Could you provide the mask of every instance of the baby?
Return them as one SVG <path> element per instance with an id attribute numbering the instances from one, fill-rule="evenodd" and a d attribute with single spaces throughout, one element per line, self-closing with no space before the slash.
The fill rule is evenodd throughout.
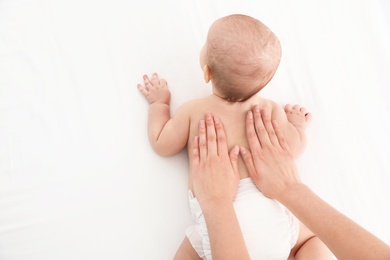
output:
<path id="1" fill-rule="evenodd" d="M 229 149 L 236 145 L 248 146 L 245 129 L 245 118 L 248 110 L 258 104 L 259 109 L 267 108 L 273 119 L 277 120 L 295 157 L 301 154 L 305 146 L 305 128 L 310 116 L 303 107 L 287 105 L 284 109 L 274 102 L 256 95 L 273 77 L 278 67 L 281 56 L 281 47 L 278 39 L 270 29 L 257 19 L 244 15 L 229 15 L 215 21 L 209 30 L 206 42 L 200 53 L 200 63 L 206 83 L 212 82 L 212 94 L 204 98 L 190 101 L 178 108 L 172 118 L 170 114 L 170 93 L 165 80 L 159 78 L 155 72 L 150 80 L 145 74 L 144 79 L 145 86 L 138 84 L 138 88 L 149 103 L 148 129 L 150 142 L 155 151 L 162 156 L 170 156 L 178 153 L 187 145 L 189 158 L 191 158 L 193 140 L 198 133 L 198 123 L 206 116 L 206 120 L 213 120 L 206 111 L 211 113 L 224 123 Z M 252 182 L 242 161 L 239 161 L 240 182 L 234 205 L 236 212 L 251 259 L 285 259 L 289 257 L 317 259 L 331 259 L 332 255 L 321 241 L 306 227 L 298 222 L 296 218 L 279 203 L 264 196 Z M 206 225 L 200 207 L 192 191 L 192 183 L 190 178 L 189 183 L 189 200 L 191 211 L 191 224 L 186 230 L 186 236 L 176 254 L 175 259 L 212 259 Z"/>

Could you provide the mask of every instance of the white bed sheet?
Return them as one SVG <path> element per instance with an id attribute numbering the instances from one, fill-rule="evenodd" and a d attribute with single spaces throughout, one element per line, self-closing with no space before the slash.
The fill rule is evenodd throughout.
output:
<path id="1" fill-rule="evenodd" d="M 314 115 L 308 130 L 308 147 L 298 163 L 303 180 L 323 198 L 389 244 L 390 240 L 390 142 L 389 138 L 390 128 L 390 5 L 387 0 L 261 1 L 256 0 L 246 1 L 178 1 L 75 0 L 63 1 L 33 0 L 0 0 L 0 260 L 57 259 L 171 259 L 184 236 L 184 231 L 189 217 L 186 196 L 186 184 L 188 176 L 187 158 L 184 152 L 169 158 L 161 158 L 152 151 L 147 138 L 147 104 L 136 88 L 143 75 L 156 72 L 168 81 L 172 94 L 172 112 L 183 102 L 210 94 L 210 86 L 204 84 L 198 61 L 198 54 L 211 23 L 219 17 L 234 13 L 248 14 L 262 20 L 279 36 L 283 49 L 283 58 L 277 74 L 261 95 L 282 104 L 298 103 L 308 108 Z"/>

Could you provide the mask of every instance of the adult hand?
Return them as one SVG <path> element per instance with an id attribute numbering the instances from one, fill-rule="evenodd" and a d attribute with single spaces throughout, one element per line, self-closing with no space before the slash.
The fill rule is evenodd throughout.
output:
<path id="1" fill-rule="evenodd" d="M 275 199 L 282 203 L 288 209 L 319 238 L 320 238 L 338 259 L 390 259 L 390 247 L 382 241 L 333 208 L 314 193 L 305 185 L 301 183 L 291 152 L 276 121 L 271 121 L 269 113 L 266 109 L 260 111 L 258 106 L 255 106 L 252 111 L 249 111 L 246 120 L 246 127 L 247 137 L 251 151 L 240 146 L 240 152 L 246 166 L 251 177 L 259 189 L 267 196 Z"/>
<path id="2" fill-rule="evenodd" d="M 206 224 L 210 242 L 212 259 L 250 259 L 235 211 L 233 205 L 233 201 L 236 195 L 239 181 L 239 176 L 237 164 L 239 149 L 236 145 L 229 153 L 227 145 L 225 132 L 222 124 L 218 117 L 213 117 L 210 113 L 206 113 L 205 120 L 201 120 L 199 124 L 199 137 L 195 137 L 193 148 L 191 177 L 193 182 L 193 190 L 202 210 Z"/>
<path id="3" fill-rule="evenodd" d="M 202 209 L 209 205 L 211 206 L 227 202 L 232 203 L 236 194 L 239 181 L 239 176 L 237 163 L 239 151 L 239 147 L 235 146 L 229 153 L 224 129 L 222 123 L 219 118 L 215 117 L 210 113 L 206 113 L 205 120 L 201 120 L 199 124 L 199 137 L 195 137 L 193 145 L 192 160 L 192 169 L 191 173 L 192 177 L 194 193 Z"/>
<path id="4" fill-rule="evenodd" d="M 269 113 L 267 109 L 260 110 L 256 104 L 252 110 L 248 112 L 246 119 L 246 129 L 247 139 L 250 147 L 250 151 L 241 146 L 240 149 L 241 156 L 248 170 L 250 176 L 258 188 L 262 191 L 265 196 L 276 199 L 280 199 L 284 192 L 297 183 L 301 183 L 294 160 L 292 156 L 288 145 L 276 121 L 272 121 Z"/>

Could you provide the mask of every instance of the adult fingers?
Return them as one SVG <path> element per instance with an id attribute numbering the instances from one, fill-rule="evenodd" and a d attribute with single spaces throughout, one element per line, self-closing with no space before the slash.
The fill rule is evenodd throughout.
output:
<path id="1" fill-rule="evenodd" d="M 241 146 L 240 147 L 240 155 L 243 160 L 244 164 L 246 167 L 250 177 L 254 180 L 257 180 L 259 177 L 256 170 L 251 152 L 245 148 Z"/>
<path id="2" fill-rule="evenodd" d="M 256 131 L 258 138 L 262 147 L 265 145 L 271 144 L 270 143 L 270 139 L 269 137 L 263 121 L 263 118 L 260 112 L 259 106 L 257 104 L 253 109 L 254 119 Z"/>
<path id="3" fill-rule="evenodd" d="M 257 135 L 254 122 L 253 113 L 252 111 L 248 111 L 246 119 L 246 133 L 248 142 L 251 150 L 254 151 L 259 151 L 261 150 L 261 146 Z"/>
<path id="4" fill-rule="evenodd" d="M 264 125 L 268 135 L 269 140 L 270 140 L 273 145 L 277 145 L 278 143 L 278 139 L 275 133 L 273 126 L 271 122 L 271 116 L 267 109 L 262 109 L 261 111 L 261 115 L 263 122 Z"/>
<path id="5" fill-rule="evenodd" d="M 286 139 L 285 139 L 281 129 L 280 128 L 276 120 L 273 120 L 272 122 L 273 128 L 275 132 L 276 137 L 277 135 L 278 142 L 283 149 L 289 152 L 291 152 L 287 142 Z"/>
<path id="6" fill-rule="evenodd" d="M 223 125 L 220 119 L 219 118 L 214 116 L 214 120 L 216 133 L 217 143 L 218 155 L 223 155 L 228 153 L 228 150 L 226 136 Z"/>
<path id="7" fill-rule="evenodd" d="M 216 155 L 218 154 L 216 136 L 216 131 L 213 118 L 210 112 L 205 114 L 206 129 L 207 149 L 207 154 L 208 156 L 212 155 Z"/>
<path id="8" fill-rule="evenodd" d="M 199 137 L 197 136 L 196 135 L 193 142 L 192 153 L 192 164 L 194 168 L 200 167 L 199 166 L 200 162 L 199 153 Z"/>
<path id="9" fill-rule="evenodd" d="M 199 152 L 200 160 L 205 160 L 207 156 L 207 144 L 206 131 L 205 122 L 204 120 L 200 120 L 199 125 Z"/>
<path id="10" fill-rule="evenodd" d="M 235 176 L 239 177 L 238 163 L 239 147 L 236 145 L 235 145 L 230 152 L 229 155 L 232 167 L 233 167 L 234 172 Z"/>

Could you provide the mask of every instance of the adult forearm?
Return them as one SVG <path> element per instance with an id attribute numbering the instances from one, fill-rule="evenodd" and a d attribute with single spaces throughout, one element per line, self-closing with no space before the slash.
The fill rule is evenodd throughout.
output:
<path id="1" fill-rule="evenodd" d="M 306 186 L 302 184 L 297 184 L 282 195 L 284 196 L 279 200 L 283 204 L 315 234 L 325 243 L 338 259 L 390 259 L 390 248 L 382 241 L 377 238 L 344 215 L 332 207 L 319 197 Z"/>
<path id="2" fill-rule="evenodd" d="M 232 203 L 216 203 L 213 205 L 206 206 L 202 209 L 206 221 L 210 242 L 212 255 L 213 259 L 232 259 L 236 260 L 245 259 L 250 259 L 236 214 Z"/>

